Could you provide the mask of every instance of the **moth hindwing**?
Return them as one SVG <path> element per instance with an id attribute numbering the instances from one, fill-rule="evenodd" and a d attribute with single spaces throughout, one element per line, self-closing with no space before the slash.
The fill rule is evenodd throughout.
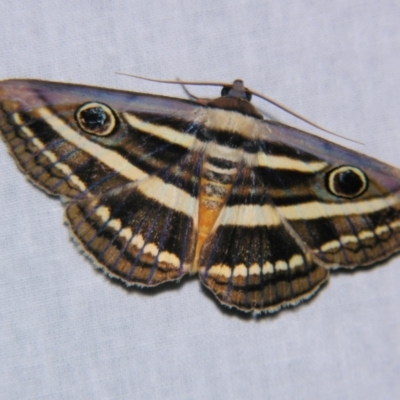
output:
<path id="1" fill-rule="evenodd" d="M 328 278 L 330 269 L 365 266 L 387 257 L 399 250 L 400 210 L 400 170 L 283 124 L 265 120 L 249 101 L 248 94 L 239 80 L 224 90 L 221 97 L 207 103 L 75 85 L 29 80 L 9 80 L 0 83 L 1 130 L 3 138 L 21 170 L 47 193 L 61 197 L 66 203 L 66 217 L 72 234 L 99 267 L 130 285 L 153 286 L 198 272 L 201 280 L 222 303 L 244 311 L 271 312 L 311 297 Z"/>

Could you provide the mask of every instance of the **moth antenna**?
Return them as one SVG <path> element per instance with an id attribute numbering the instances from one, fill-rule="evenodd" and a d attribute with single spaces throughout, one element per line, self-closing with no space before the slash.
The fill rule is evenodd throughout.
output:
<path id="1" fill-rule="evenodd" d="M 325 128 L 304 117 L 296 112 L 288 108 L 282 104 L 273 99 L 266 96 L 262 94 L 246 88 L 250 93 L 262 99 L 279 108 L 312 126 L 313 126 L 327 133 L 331 134 L 335 136 L 358 144 L 365 145 L 365 144 L 356 140 L 340 135 Z"/>
<path id="2" fill-rule="evenodd" d="M 248 87 L 244 87 L 245 90 L 253 95 L 262 99 L 279 108 L 295 117 L 312 126 L 316 128 L 332 135 L 349 141 L 358 144 L 365 145 L 365 144 L 356 140 L 348 138 L 344 136 L 340 135 L 321 126 L 306 118 L 273 99 L 262 94 L 247 88 Z M 198 99 L 197 97 L 192 95 L 184 86 L 185 85 L 212 86 L 227 87 L 231 87 L 233 83 L 213 82 L 204 82 L 182 81 L 178 79 L 174 80 L 166 80 L 150 78 L 132 74 L 128 74 L 119 72 L 115 72 L 116 74 L 135 78 L 153 82 L 173 84 L 180 84 L 183 88 L 186 94 L 191 98 Z"/>
<path id="3" fill-rule="evenodd" d="M 201 98 L 196 96 L 189 91 L 185 85 L 186 84 L 181 83 L 181 86 L 186 95 L 190 98 L 189 99 L 193 100 L 200 104 L 206 105 L 213 99 L 207 98 Z M 176 78 L 177 81 L 180 82 L 179 78 Z"/>
<path id="4" fill-rule="evenodd" d="M 185 85 L 211 86 L 216 86 L 221 87 L 228 86 L 228 87 L 232 86 L 232 83 L 216 82 L 186 81 L 182 81 L 178 79 L 174 80 L 166 80 L 150 78 L 137 75 L 123 73 L 119 72 L 114 72 L 118 75 L 126 76 L 148 81 L 162 83 L 174 84 Z"/>
<path id="5" fill-rule="evenodd" d="M 185 85 L 181 81 L 181 86 L 186 95 L 191 99 L 197 101 L 199 100 L 199 97 L 196 96 L 189 91 Z M 176 78 L 176 80 L 180 82 L 179 78 Z"/>

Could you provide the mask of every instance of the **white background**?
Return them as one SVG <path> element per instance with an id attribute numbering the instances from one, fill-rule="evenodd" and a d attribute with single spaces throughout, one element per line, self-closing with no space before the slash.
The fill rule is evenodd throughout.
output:
<path id="1" fill-rule="evenodd" d="M 194 277 L 158 290 L 127 290 L 123 285 L 110 281 L 76 250 L 63 223 L 62 205 L 28 183 L 0 142 L 0 397 L 6 399 L 311 399 L 400 399 L 400 256 L 371 269 L 332 275 L 330 282 L 310 303 L 256 320 L 221 308 Z M 364 146 L 341 140 L 342 144 L 400 167 L 400 4 L 397 0 L 265 1 L 216 0 L 188 1 L 88 1 L 40 0 L 0 3 L 0 78 L 27 77 L 104 86 L 184 97 L 180 87 L 146 82 L 113 74 L 120 71 L 167 79 L 175 78 L 211 81 L 230 81 L 241 76 L 247 85 L 274 98 L 329 129 L 363 142 Z M 290 124 L 305 125 L 263 104 L 273 115 Z M 193 88 L 198 95 L 218 96 L 217 88 Z"/>

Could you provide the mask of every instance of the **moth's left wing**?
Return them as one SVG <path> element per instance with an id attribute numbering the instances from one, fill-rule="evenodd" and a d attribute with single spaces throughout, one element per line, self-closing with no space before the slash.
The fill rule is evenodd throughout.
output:
<path id="1" fill-rule="evenodd" d="M 260 142 L 257 172 L 278 212 L 291 227 L 301 241 L 329 268 L 349 268 L 368 265 L 383 259 L 400 250 L 400 171 L 379 161 L 296 129 L 278 123 L 266 122 L 265 136 L 266 140 Z"/>
<path id="2" fill-rule="evenodd" d="M 272 312 L 283 306 L 293 305 L 312 296 L 327 279 L 329 268 L 351 268 L 361 265 L 368 265 L 385 258 L 400 250 L 400 171 L 383 163 L 293 128 L 273 122 L 262 121 L 256 126 L 261 134 L 253 140 L 251 153 L 243 147 L 243 162 L 226 203 L 219 216 L 209 237 L 204 244 L 200 260 L 200 277 L 205 285 L 211 289 L 221 302 L 243 310 Z M 240 133 L 248 139 L 252 132 Z"/>

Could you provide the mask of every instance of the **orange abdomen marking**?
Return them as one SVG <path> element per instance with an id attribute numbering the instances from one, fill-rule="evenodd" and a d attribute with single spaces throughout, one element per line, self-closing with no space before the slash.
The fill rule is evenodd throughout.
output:
<path id="1" fill-rule="evenodd" d="M 221 175 L 214 174 L 209 170 L 207 168 L 207 162 L 200 179 L 198 228 L 198 232 L 196 248 L 194 261 L 192 266 L 191 273 L 197 272 L 200 253 L 205 241 L 209 235 L 224 205 L 231 190 L 233 177 L 232 172 L 228 176 L 224 175 L 224 179 L 221 179 Z"/>

